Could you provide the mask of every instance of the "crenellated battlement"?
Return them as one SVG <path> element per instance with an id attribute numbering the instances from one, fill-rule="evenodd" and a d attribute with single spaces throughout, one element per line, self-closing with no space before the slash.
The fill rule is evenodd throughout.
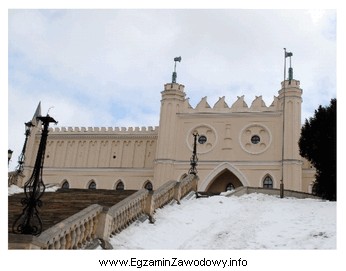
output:
<path id="1" fill-rule="evenodd" d="M 159 126 L 152 127 L 154 126 L 143 126 L 141 127 L 53 127 L 49 128 L 50 133 L 60 134 L 71 133 L 76 134 L 81 133 L 79 134 L 85 133 L 100 134 L 100 135 L 105 133 L 110 134 L 148 134 L 152 135 L 153 134 L 157 134 Z"/>
<path id="2" fill-rule="evenodd" d="M 278 97 L 274 96 L 273 102 L 270 106 L 266 106 L 265 102 L 263 101 L 262 96 L 256 96 L 249 107 L 245 101 L 244 96 L 238 96 L 236 101 L 230 107 L 225 100 L 225 96 L 219 98 L 219 99 L 212 107 L 208 102 L 206 96 L 202 98 L 195 108 L 191 106 L 188 99 L 185 99 L 184 106 L 187 113 L 192 112 L 190 113 L 199 112 L 260 112 L 275 111 L 279 110 L 279 101 Z"/>

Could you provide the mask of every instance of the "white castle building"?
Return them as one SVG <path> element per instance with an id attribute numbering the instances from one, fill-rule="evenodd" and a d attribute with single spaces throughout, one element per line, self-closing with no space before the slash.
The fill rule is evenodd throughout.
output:
<path id="1" fill-rule="evenodd" d="M 213 106 L 208 105 L 207 97 L 202 98 L 195 108 L 191 107 L 186 96 L 185 86 L 176 82 L 165 84 L 162 93 L 159 127 L 70 127 L 50 128 L 44 160 L 43 179 L 46 184 L 57 184 L 64 188 L 119 189 L 156 189 L 166 182 L 172 180 L 179 180 L 188 173 L 194 144 L 194 132 L 207 139 L 204 144 L 197 142 L 198 170 L 198 191 L 217 193 L 242 186 L 278 188 L 282 182 L 286 189 L 310 193 L 315 171 L 299 154 L 298 140 L 300 139 L 302 92 L 299 81 L 292 79 L 281 82 L 281 87 L 270 106 L 266 106 L 261 96 L 256 97 L 249 107 L 244 100 L 244 96 L 240 97 L 230 106 L 225 102 L 225 97 L 221 97 Z M 24 167 L 24 177 L 17 183 L 22 186 L 32 173 L 41 136 L 41 125 L 35 123 L 27 143 Z M 35 113 L 40 115 L 40 103 Z"/>

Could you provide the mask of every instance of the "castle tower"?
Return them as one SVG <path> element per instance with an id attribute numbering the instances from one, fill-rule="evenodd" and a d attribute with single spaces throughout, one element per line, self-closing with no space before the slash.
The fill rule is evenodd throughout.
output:
<path id="1" fill-rule="evenodd" d="M 300 81 L 293 79 L 292 68 L 290 68 L 289 80 L 286 80 L 281 83 L 281 89 L 279 92 L 279 100 L 283 115 L 282 142 L 283 140 L 282 149 L 282 177 L 285 189 L 292 189 L 297 190 L 298 187 L 302 189 L 302 159 L 299 153 L 299 148 L 298 144 L 301 130 L 301 114 L 302 94 L 302 90 L 300 87 Z"/>
<path id="2" fill-rule="evenodd" d="M 158 137 L 157 150 L 154 169 L 154 183 L 159 186 L 168 181 L 177 178 L 174 175 L 174 164 L 176 157 L 176 142 L 177 130 L 179 129 L 177 119 L 177 114 L 182 110 L 185 98 L 184 85 L 172 82 L 164 85 L 164 91 L 161 92 L 162 96 L 161 104 L 160 119 Z"/>

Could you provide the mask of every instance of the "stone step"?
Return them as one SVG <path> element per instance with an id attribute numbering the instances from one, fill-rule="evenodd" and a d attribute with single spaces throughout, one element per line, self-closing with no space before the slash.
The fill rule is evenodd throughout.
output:
<path id="1" fill-rule="evenodd" d="M 137 191 L 133 190 L 126 190 L 122 191 L 110 190 L 103 190 L 99 189 L 95 190 L 83 189 L 60 189 L 55 192 L 45 192 L 41 199 L 44 204 L 38 209 L 40 218 L 41 218 L 43 225 L 43 231 L 49 228 L 76 213 L 93 204 L 98 204 L 106 207 L 110 207 L 116 204 Z M 15 194 L 8 197 L 8 232 L 12 234 L 12 226 L 14 222 L 21 214 L 24 208 L 21 203 L 21 200 L 25 197 L 24 193 Z"/>

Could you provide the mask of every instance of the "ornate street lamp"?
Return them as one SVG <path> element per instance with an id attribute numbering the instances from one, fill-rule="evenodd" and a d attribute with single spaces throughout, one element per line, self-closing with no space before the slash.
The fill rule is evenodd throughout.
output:
<path id="1" fill-rule="evenodd" d="M 55 120 L 47 114 L 48 115 L 44 117 L 40 116 L 36 118 L 42 122 L 43 127 L 42 134 L 32 175 L 25 184 L 24 187 L 25 198 L 22 199 L 22 205 L 25 206 L 23 210 L 21 215 L 16 219 L 13 225 L 13 232 L 16 233 L 38 235 L 42 232 L 42 222 L 39 216 L 37 208 L 42 206 L 42 202 L 40 199 L 43 195 L 45 190 L 45 186 L 42 179 L 42 175 L 44 159 L 45 151 L 47 140 L 49 123 L 53 122 L 57 124 Z"/>
<path id="2" fill-rule="evenodd" d="M 11 160 L 13 151 L 10 149 L 8 149 L 8 166 L 10 161 Z"/>

